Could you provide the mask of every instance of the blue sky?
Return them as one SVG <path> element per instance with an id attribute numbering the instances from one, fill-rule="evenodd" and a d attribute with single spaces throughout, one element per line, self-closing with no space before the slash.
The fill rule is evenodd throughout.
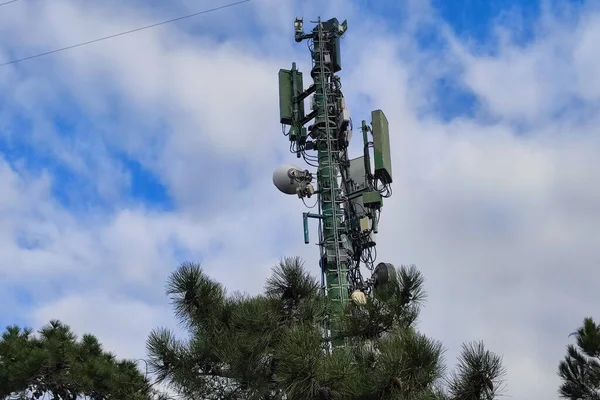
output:
<path id="1" fill-rule="evenodd" d="M 160 177 L 128 154 L 101 142 L 95 146 L 108 146 L 104 150 L 128 176 L 129 182 L 121 188 L 116 205 L 114 198 L 106 199 L 89 181 L 89 176 L 74 170 L 52 155 L 52 150 L 32 141 L 27 133 L 35 129 L 24 113 L 14 115 L 3 127 L 6 134 L 0 137 L 0 150 L 8 162 L 15 168 L 24 168 L 30 172 L 49 171 L 54 178 L 53 191 L 54 197 L 66 208 L 83 212 L 90 207 L 111 208 L 122 202 L 139 202 L 148 207 L 166 211 L 173 210 L 176 204 Z M 493 52 L 496 45 L 496 38 L 493 31 L 498 21 L 506 22 L 508 13 L 523 31 L 518 32 L 518 44 L 525 44 L 532 39 L 532 30 L 540 15 L 541 1 L 503 1 L 465 0 L 460 2 L 432 1 L 432 7 L 457 36 L 466 38 L 477 47 Z M 477 100 L 473 93 L 459 83 L 447 77 L 443 77 L 435 83 L 435 113 L 446 119 L 472 115 L 477 107 Z M 94 135 L 94 122 L 78 107 L 77 100 L 67 96 L 62 99 L 60 107 L 45 114 L 54 120 L 47 121 L 65 141 L 76 140 L 79 135 Z M 374 5 L 368 2 L 360 5 L 367 11 L 392 21 L 398 18 L 407 18 L 406 12 L 394 3 L 381 2 Z M 429 24 L 421 29 L 417 43 L 424 49 L 435 51 L 444 45 L 440 32 Z M 119 109 L 112 109 L 111 114 L 104 117 L 107 123 L 117 125 L 121 118 Z M 58 58 L 59 54 L 23 62 L 41 65 L 50 62 L 47 58 Z M 0 105 L 10 106 L 11 97 L 5 96 Z M 16 65 L 17 75 L 21 68 L 27 70 L 27 65 Z M 68 50 L 76 57 L 78 49 Z M 11 12 L 8 6 L 4 12 Z M 199 16 L 198 20 L 207 17 Z"/>
<path id="2" fill-rule="evenodd" d="M 201 261 L 209 274 L 232 290 L 258 292 L 272 265 L 282 256 L 297 254 L 316 266 L 316 246 L 303 244 L 301 214 L 305 209 L 297 199 L 279 194 L 271 183 L 271 171 L 282 162 L 300 163 L 288 151 L 278 123 L 277 70 L 295 62 L 308 72 L 308 50 L 292 40 L 293 17 L 349 19 L 349 30 L 343 43 L 343 89 L 354 120 L 367 119 L 371 109 L 384 109 L 393 131 L 394 196 L 386 202 L 378 239 L 378 260 L 417 265 L 425 275 L 430 298 L 420 321 L 422 330 L 446 344 L 450 365 L 464 340 L 481 340 L 506 358 L 510 394 L 514 399 L 556 398 L 556 368 L 571 332 L 600 306 L 592 283 L 597 281 L 600 172 L 597 167 L 600 80 L 595 72 L 599 60 L 600 14 L 592 1 L 429 1 L 377 2 L 338 0 L 324 6 L 317 1 L 253 0 L 247 4 L 135 34 L 0 68 L 0 323 L 39 326 L 57 317 L 80 333 L 92 332 L 122 357 L 144 357 L 144 341 L 150 329 L 163 324 L 178 329 L 164 293 L 164 280 L 180 261 Z M 0 63 L 198 11 L 196 2 L 99 2 L 23 0 L 0 8 Z M 200 8 L 209 8 L 224 4 L 213 0 Z"/>
<path id="3" fill-rule="evenodd" d="M 26 132 L 35 129 L 25 114 L 16 115 L 4 126 L 4 130 L 13 133 L 1 137 L 0 148 L 6 159 L 15 167 L 21 166 L 31 171 L 49 170 L 54 177 L 54 195 L 61 204 L 70 209 L 76 209 L 92 207 L 114 207 L 113 201 L 106 201 L 88 181 L 88 176 L 78 173 L 53 157 L 50 150 L 28 139 Z M 523 26 L 525 31 L 529 30 L 539 16 L 540 2 L 532 1 L 511 1 L 493 2 L 481 0 L 467 0 L 453 4 L 443 1 L 433 1 L 433 7 L 457 35 L 467 38 L 478 46 L 491 50 L 494 46 L 493 23 L 509 12 L 527 21 Z M 140 202 L 150 207 L 156 207 L 163 210 L 170 210 L 175 206 L 166 186 L 161 181 L 160 177 L 149 170 L 138 161 L 115 149 L 109 148 L 105 150 L 114 158 L 121 162 L 121 167 L 129 176 L 130 181 L 119 194 L 122 199 Z M 440 79 L 439 87 L 435 94 L 437 102 L 435 112 L 449 119 L 463 115 L 469 115 L 476 106 L 476 98 L 467 90 L 450 79 Z M 53 121 L 49 122 L 65 140 L 74 140 L 79 135 L 94 132 L 94 122 L 78 108 L 77 100 L 67 97 L 63 99 L 60 109 L 52 110 Z M 380 15 L 388 15 L 389 21 L 407 15 L 397 6 L 382 2 L 375 6 L 367 2 L 361 6 Z M 431 47 L 435 50 L 440 46 L 439 32 L 435 32 L 435 27 L 427 26 L 423 30 L 419 45 L 427 49 Z M 106 117 L 109 121 L 117 122 L 120 118 L 119 110 L 112 110 L 114 114 Z M 49 62 L 45 57 L 24 62 L 42 64 Z M 1 103 L 10 104 L 10 98 L 6 96 Z M 78 49 L 70 50 L 76 57 Z M 26 65 L 17 65 L 17 71 Z M 530 39 L 530 34 L 520 38 Z M 61 54 L 46 57 L 61 57 Z M 11 12 L 8 6 L 5 12 Z M 201 16 L 197 19 L 207 18 Z"/>

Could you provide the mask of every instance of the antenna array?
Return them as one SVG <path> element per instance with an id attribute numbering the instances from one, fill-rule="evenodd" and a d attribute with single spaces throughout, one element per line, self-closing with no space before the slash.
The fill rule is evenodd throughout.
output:
<path id="1" fill-rule="evenodd" d="M 303 86 L 303 75 L 293 62 L 290 70 L 280 69 L 279 75 L 280 122 L 284 125 L 284 133 L 290 140 L 290 151 L 316 169 L 316 190 L 312 185 L 315 174 L 292 165 L 285 165 L 276 170 L 273 177 L 275 185 L 284 193 L 297 194 L 299 198 L 318 197 L 318 213 L 303 213 L 305 243 L 309 243 L 308 219 L 317 219 L 319 224 L 320 265 L 324 292 L 332 306 L 332 312 L 324 329 L 324 336 L 334 348 L 346 345 L 341 320 L 350 300 L 362 305 L 382 284 L 395 278 L 395 267 L 387 262 L 376 265 L 375 239 L 384 198 L 391 196 L 392 177 L 388 122 L 382 110 L 372 111 L 370 125 L 362 121 L 363 154 L 357 158 L 349 159 L 348 149 L 352 136 L 353 126 L 342 91 L 341 79 L 337 74 L 341 69 L 340 40 L 347 29 L 347 22 L 340 23 L 334 18 L 324 22 L 319 19 L 310 33 L 304 33 L 302 18 L 294 22 L 296 42 L 308 41 L 312 62 L 311 76 L 313 83 L 305 90 Z M 370 279 L 364 279 L 361 272 L 362 265 L 372 272 Z M 309 99 L 309 106 L 304 103 Z"/>

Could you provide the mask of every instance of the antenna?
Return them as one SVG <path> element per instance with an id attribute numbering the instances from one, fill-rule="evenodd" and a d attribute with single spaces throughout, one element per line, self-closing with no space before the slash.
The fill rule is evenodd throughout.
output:
<path id="1" fill-rule="evenodd" d="M 273 183 L 284 194 L 296 194 L 300 198 L 317 195 L 318 213 L 303 213 L 304 242 L 309 244 L 308 229 L 308 218 L 319 220 L 320 266 L 324 293 L 331 304 L 332 311 L 324 330 L 324 335 L 330 344 L 330 350 L 348 345 L 341 328 L 342 319 L 351 301 L 360 306 L 365 305 L 368 298 L 385 294 L 386 283 L 396 279 L 394 265 L 380 262 L 375 268 L 375 239 L 384 198 L 391 196 L 392 177 L 388 121 L 381 109 L 371 112 L 371 126 L 362 120 L 363 154 L 353 159 L 349 158 L 348 147 L 352 138 L 352 121 L 341 90 L 341 79 L 336 73 L 342 70 L 340 40 L 347 29 L 347 20 L 340 24 L 336 17 L 324 22 L 319 19 L 310 33 L 304 33 L 304 20 L 297 18 L 294 23 L 294 37 L 296 42 L 308 41 L 312 60 L 311 76 L 314 82 L 304 89 L 303 75 L 292 62 L 292 69 L 279 71 L 279 89 L 280 119 L 290 143 L 290 151 L 316 169 L 317 191 L 312 185 L 314 174 L 288 163 L 274 170 Z M 363 279 L 361 266 L 373 272 L 370 279 Z M 305 100 L 311 96 L 310 107 L 305 107 Z"/>

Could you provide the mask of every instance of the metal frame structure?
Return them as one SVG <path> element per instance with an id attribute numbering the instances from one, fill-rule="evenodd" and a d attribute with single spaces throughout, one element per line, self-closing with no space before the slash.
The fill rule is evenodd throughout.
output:
<path id="1" fill-rule="evenodd" d="M 381 110 L 373 111 L 371 127 L 362 120 L 363 155 L 351 160 L 348 155 L 348 148 L 352 135 L 352 123 L 341 89 L 341 79 L 336 73 L 341 70 L 340 40 L 347 29 L 347 24 L 334 18 L 324 22 L 319 19 L 310 33 L 304 33 L 302 19 L 295 20 L 295 42 L 308 41 L 312 62 L 311 76 L 314 82 L 304 91 L 303 76 L 293 62 L 291 70 L 279 70 L 280 121 L 283 125 L 284 134 L 290 139 L 290 151 L 316 169 L 317 190 L 312 187 L 313 173 L 296 167 L 275 171 L 274 182 L 288 179 L 293 191 L 277 186 L 286 193 L 295 192 L 300 198 L 311 197 L 314 193 L 318 198 L 318 213 L 303 213 L 305 243 L 309 243 L 308 230 L 308 218 L 316 218 L 319 222 L 320 263 L 324 293 L 332 304 L 332 312 L 323 333 L 334 349 L 345 344 L 341 326 L 343 315 L 350 299 L 361 305 L 382 280 L 391 278 L 394 268 L 391 264 L 381 263 L 375 268 L 375 239 L 383 198 L 390 196 L 392 182 L 388 122 Z M 362 278 L 361 265 L 374 272 L 368 280 Z M 311 95 L 310 112 L 305 114 L 305 102 Z M 278 174 L 287 173 L 282 179 Z"/>

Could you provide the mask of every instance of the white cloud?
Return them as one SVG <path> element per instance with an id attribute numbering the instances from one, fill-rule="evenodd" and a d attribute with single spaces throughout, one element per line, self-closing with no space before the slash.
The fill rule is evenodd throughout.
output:
<path id="1" fill-rule="evenodd" d="M 183 257 L 202 261 L 210 274 L 233 290 L 259 291 L 271 265 L 282 255 L 300 255 L 315 265 L 316 248 L 302 244 L 300 202 L 277 193 L 271 184 L 271 171 L 279 162 L 297 160 L 285 154 L 288 146 L 277 122 L 276 72 L 296 60 L 308 76 L 308 51 L 292 42 L 292 17 L 317 15 L 317 2 L 286 3 L 264 0 L 205 16 L 189 24 L 173 25 L 0 69 L 0 89 L 13 100 L 0 110 L 1 135 L 18 135 L 89 179 L 90 185 L 113 203 L 112 211 L 90 207 L 87 213 L 66 210 L 50 193 L 56 178 L 48 171 L 34 176 L 15 164 L 0 167 L 1 286 L 30 291 L 34 303 L 18 305 L 36 326 L 58 317 L 81 333 L 90 331 L 122 356 L 142 357 L 145 336 L 153 326 L 173 323 L 163 292 L 166 277 Z M 386 201 L 378 241 L 379 259 L 398 263 L 416 263 L 425 274 L 430 298 L 421 320 L 423 330 L 445 342 L 452 362 L 462 341 L 483 339 L 491 349 L 506 356 L 509 393 L 514 399 L 557 398 L 557 362 L 562 358 L 568 335 L 586 315 L 597 315 L 596 267 L 599 263 L 600 179 L 597 158 L 600 140 L 596 132 L 598 87 L 594 71 L 600 14 L 590 7 L 580 25 L 554 15 L 545 15 L 534 40 L 524 46 L 502 37 L 494 54 L 482 54 L 451 32 L 426 6 L 394 30 L 354 6 L 343 11 L 351 26 L 344 44 L 344 89 L 355 121 L 368 118 L 371 109 L 383 108 L 390 122 L 394 155 L 394 196 Z M 42 5 L 21 3 L 0 13 L 0 61 L 13 56 L 7 49 L 30 54 L 163 19 L 158 9 L 102 6 L 66 1 Z M 110 154 L 115 150 L 136 159 L 159 176 L 177 202 L 175 211 L 153 212 L 131 201 L 118 201 L 130 177 Z M 434 82 L 438 77 L 452 78 L 474 93 L 493 123 L 483 114 L 446 121 L 437 116 Z M 444 49 L 420 49 L 414 41 L 414 31 L 427 22 L 441 26 L 450 45 Z M 80 124 L 68 135 L 54 127 L 51 118 L 69 106 Z M 31 250 L 19 245 L 24 237 L 37 240 L 39 247 Z M 32 130 L 13 124 L 16 117 L 30 119 Z M 337 15 L 342 3 L 333 2 L 330 15 Z M 216 31 L 227 35 L 222 41 L 209 35 Z M 1 308 L 3 320 L 10 320 L 8 308 Z M 249 34 L 256 26 L 263 30 L 255 36 Z"/>
<path id="2" fill-rule="evenodd" d="M 34 311 L 31 317 L 37 326 L 45 325 L 49 320 L 56 319 L 67 322 L 74 331 L 80 333 L 91 333 L 97 336 L 106 349 L 114 352 L 121 357 L 132 358 L 143 358 L 145 350 L 145 340 L 139 338 L 145 338 L 150 330 L 162 323 L 169 321 L 174 324 L 174 320 L 170 316 L 166 307 L 159 307 L 125 297 L 92 292 L 84 295 L 68 295 L 55 302 L 42 306 Z"/>

